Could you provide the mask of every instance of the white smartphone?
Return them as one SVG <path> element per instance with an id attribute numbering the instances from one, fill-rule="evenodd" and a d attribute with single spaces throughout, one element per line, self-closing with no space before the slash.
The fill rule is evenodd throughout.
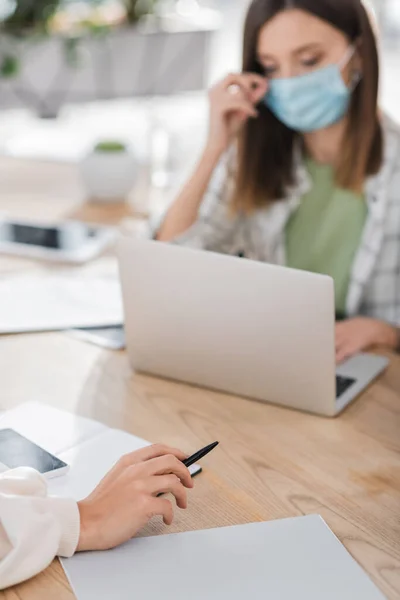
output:
<path id="1" fill-rule="evenodd" d="M 0 472 L 2 472 L 20 467 L 31 467 L 37 470 L 47 478 L 50 478 L 65 474 L 69 470 L 69 465 L 33 442 L 12 429 L 0 429 Z"/>
<path id="2" fill-rule="evenodd" d="M 67 221 L 50 224 L 31 221 L 14 221 L 6 219 L 0 219 L 0 253 L 23 256 L 45 260 L 73 263 L 83 263 L 97 256 L 109 245 L 115 240 L 115 229 L 108 227 L 92 226 L 76 221 Z"/>

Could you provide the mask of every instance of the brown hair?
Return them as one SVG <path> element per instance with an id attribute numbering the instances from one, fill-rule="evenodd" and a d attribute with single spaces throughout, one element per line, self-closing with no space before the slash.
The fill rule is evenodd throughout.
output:
<path id="1" fill-rule="evenodd" d="M 383 136 L 378 113 L 379 61 L 377 43 L 367 11 L 360 0 L 253 0 L 246 19 L 244 37 L 243 71 L 263 74 L 263 70 L 257 59 L 257 47 L 259 32 L 266 23 L 281 11 L 291 8 L 304 10 L 328 22 L 346 35 L 352 43 L 358 43 L 363 66 L 363 77 L 353 93 L 349 112 L 350 116 L 339 161 L 336 167 L 336 181 L 339 186 L 358 192 L 362 191 L 366 177 L 377 173 L 381 168 L 383 157 Z M 300 136 L 277 119 L 262 102 L 259 108 L 259 117 L 248 121 L 239 137 L 235 192 L 233 200 L 234 210 L 250 211 L 286 196 L 289 187 L 295 184 L 295 147 Z"/>

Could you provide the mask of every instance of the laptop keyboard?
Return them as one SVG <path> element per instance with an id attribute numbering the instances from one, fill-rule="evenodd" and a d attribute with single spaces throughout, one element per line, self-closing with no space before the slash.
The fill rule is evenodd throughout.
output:
<path id="1" fill-rule="evenodd" d="M 339 399 L 350 387 L 356 383 L 356 380 L 354 379 L 349 378 L 337 375 L 336 376 L 336 398 Z"/>

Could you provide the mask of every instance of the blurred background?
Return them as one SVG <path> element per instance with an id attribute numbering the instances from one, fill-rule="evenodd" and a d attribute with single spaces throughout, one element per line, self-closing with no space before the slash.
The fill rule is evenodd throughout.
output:
<path id="1" fill-rule="evenodd" d="M 192 166 L 203 142 L 207 126 L 207 88 L 228 72 L 240 69 L 242 26 L 249 0 L 0 0 L 0 156 L 79 165 L 97 144 L 103 153 L 129 152 L 134 159 L 137 176 L 141 178 L 140 192 L 136 186 L 129 200 L 139 213 L 150 214 L 172 197 Z M 387 112 L 400 122 L 400 0 L 372 0 L 381 34 L 382 68 L 381 104 Z M 82 197 L 92 192 L 82 188 Z M 101 194 L 101 190 L 92 190 L 93 194 Z"/>

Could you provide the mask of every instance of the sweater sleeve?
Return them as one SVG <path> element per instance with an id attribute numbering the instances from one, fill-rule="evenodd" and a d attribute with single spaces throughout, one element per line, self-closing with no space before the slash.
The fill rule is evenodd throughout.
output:
<path id="1" fill-rule="evenodd" d="M 236 254 L 241 245 L 240 238 L 243 221 L 240 215 L 235 214 L 231 207 L 231 200 L 234 183 L 234 169 L 235 153 L 232 149 L 224 155 L 214 172 L 199 209 L 198 217 L 194 224 L 185 232 L 172 240 L 174 244 L 185 247 L 212 251 L 227 254 Z M 168 210 L 151 220 L 149 235 L 155 239 Z"/>
<path id="2" fill-rule="evenodd" d="M 31 469 L 20 468 L 0 475 L 0 590 L 33 577 L 46 568 L 56 556 L 71 557 L 74 553 L 78 544 L 80 528 L 79 510 L 76 502 L 69 499 L 49 497 L 47 493 L 47 485 L 45 479 L 38 473 Z"/>

